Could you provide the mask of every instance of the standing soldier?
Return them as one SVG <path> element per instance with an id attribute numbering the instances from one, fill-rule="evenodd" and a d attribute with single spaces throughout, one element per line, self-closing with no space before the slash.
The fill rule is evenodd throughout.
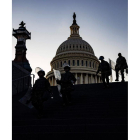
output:
<path id="1" fill-rule="evenodd" d="M 71 93 L 73 90 L 73 83 L 77 82 L 76 81 L 76 78 L 74 76 L 70 71 L 70 67 L 67 63 L 63 63 L 65 64 L 63 65 L 65 73 L 61 75 L 61 80 L 57 80 L 57 84 L 60 84 L 61 86 L 61 90 L 63 101 L 63 105 L 65 106 L 67 104 L 71 104 Z"/>
<path id="2" fill-rule="evenodd" d="M 101 76 L 104 86 L 104 88 L 109 87 L 109 77 L 111 74 L 111 69 L 109 63 L 106 61 L 104 61 L 104 57 L 102 55 L 101 57 L 100 55 L 99 60 L 101 60 L 101 64 L 100 62 L 98 69 L 96 73 L 96 76 L 99 72 L 100 70 L 101 72 Z M 106 83 L 105 81 L 106 78 Z"/>
<path id="3" fill-rule="evenodd" d="M 43 101 L 47 100 L 49 98 L 45 99 L 44 100 L 43 96 L 47 90 L 52 96 L 52 92 L 50 86 L 50 85 L 47 79 L 44 77 L 45 73 L 43 70 L 39 70 L 37 73 L 39 77 L 39 79 L 37 79 L 33 87 L 32 91 L 32 95 L 30 101 L 32 101 L 32 105 L 37 109 L 38 113 L 38 118 L 41 118 L 43 115 Z"/>
<path id="4" fill-rule="evenodd" d="M 121 71 L 122 81 L 123 83 L 124 81 L 124 69 L 127 69 L 128 67 L 125 57 L 123 57 L 121 53 L 118 53 L 118 57 L 119 56 L 116 61 L 115 72 L 116 70 L 116 80 L 114 81 L 119 81 L 119 77 L 118 72 Z"/>

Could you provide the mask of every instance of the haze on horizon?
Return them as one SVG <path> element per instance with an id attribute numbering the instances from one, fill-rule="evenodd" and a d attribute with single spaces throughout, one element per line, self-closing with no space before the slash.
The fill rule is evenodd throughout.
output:
<path id="1" fill-rule="evenodd" d="M 64 42 L 70 35 L 70 27 L 73 20 L 72 16 L 74 11 L 76 13 L 76 17 L 77 23 L 80 26 L 79 33 L 83 40 L 87 41 L 92 47 L 96 56 L 99 58 L 102 54 L 107 62 L 110 57 L 115 63 L 120 51 L 124 57 L 128 60 L 128 1 L 126 0 L 81 0 L 70 0 L 72 1 L 64 0 L 50 0 L 52 1 L 44 0 L 13 0 L 12 7 L 12 26 L 15 30 L 19 27 L 19 23 L 23 20 L 26 24 L 25 26 L 30 33 L 31 31 L 31 40 L 26 40 L 27 54 L 27 58 L 33 70 L 32 73 L 35 74 L 35 68 L 40 67 L 45 70 L 46 73 L 51 70 L 50 63 L 56 53 L 57 49 L 63 41 Z M 17 40 L 12 36 L 12 59 L 16 58 L 15 57 L 15 47 Z M 115 77 L 112 78 L 115 79 Z"/>

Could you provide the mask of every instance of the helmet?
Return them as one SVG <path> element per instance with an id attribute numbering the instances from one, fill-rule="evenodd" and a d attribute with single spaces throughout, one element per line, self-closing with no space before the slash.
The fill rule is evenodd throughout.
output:
<path id="1" fill-rule="evenodd" d="M 69 70 L 70 70 L 70 66 L 66 63 L 64 63 L 63 66 L 64 70 L 68 69 Z"/>
<path id="2" fill-rule="evenodd" d="M 122 56 L 122 54 L 120 53 L 118 53 L 118 56 Z"/>
<path id="3" fill-rule="evenodd" d="M 45 71 L 42 69 L 38 67 L 36 67 L 35 71 L 38 75 L 39 72 L 42 72 L 45 76 Z"/>
<path id="4" fill-rule="evenodd" d="M 99 59 L 99 60 L 103 60 L 104 58 L 104 56 L 100 56 Z"/>
<path id="5" fill-rule="evenodd" d="M 65 63 L 63 64 L 63 68 L 68 67 L 70 68 L 69 64 Z"/>

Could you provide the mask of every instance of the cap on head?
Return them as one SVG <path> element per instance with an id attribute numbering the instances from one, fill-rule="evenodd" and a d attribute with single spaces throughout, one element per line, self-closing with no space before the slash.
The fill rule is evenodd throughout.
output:
<path id="1" fill-rule="evenodd" d="M 100 60 L 104 60 L 104 56 L 100 56 L 99 59 Z"/>
<path id="2" fill-rule="evenodd" d="M 44 74 L 42 75 L 45 75 L 45 71 L 39 67 L 36 67 L 35 71 L 37 74 L 42 73 Z"/>
<path id="3" fill-rule="evenodd" d="M 63 67 L 64 69 L 68 68 L 69 70 L 70 68 L 69 64 L 65 63 L 64 62 Z"/>
<path id="4" fill-rule="evenodd" d="M 120 53 L 118 53 L 118 56 L 122 56 L 122 54 Z"/>

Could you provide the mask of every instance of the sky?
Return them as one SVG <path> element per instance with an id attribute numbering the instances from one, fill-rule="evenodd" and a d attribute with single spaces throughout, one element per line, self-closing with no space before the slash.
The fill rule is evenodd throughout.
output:
<path id="1" fill-rule="evenodd" d="M 80 27 L 79 33 L 83 40 L 87 41 L 92 47 L 96 56 L 99 58 L 102 54 L 108 62 L 109 58 L 115 62 L 118 56 L 118 53 L 121 52 L 128 62 L 128 1 L 126 0 L 65 0 L 12 0 L 12 28 L 16 29 L 19 27 L 19 23 L 23 20 L 26 24 L 25 26 L 30 33 L 31 31 L 31 40 L 26 40 L 27 54 L 27 58 L 33 70 L 32 73 L 35 74 L 35 67 L 41 67 L 47 74 L 51 69 L 50 62 L 55 55 L 56 51 L 60 44 L 66 40 L 70 35 L 70 27 L 73 21 L 72 15 L 74 11 L 76 13 L 76 17 L 77 23 Z M 15 46 L 17 42 L 16 38 L 12 37 L 12 61 L 15 57 Z"/>

